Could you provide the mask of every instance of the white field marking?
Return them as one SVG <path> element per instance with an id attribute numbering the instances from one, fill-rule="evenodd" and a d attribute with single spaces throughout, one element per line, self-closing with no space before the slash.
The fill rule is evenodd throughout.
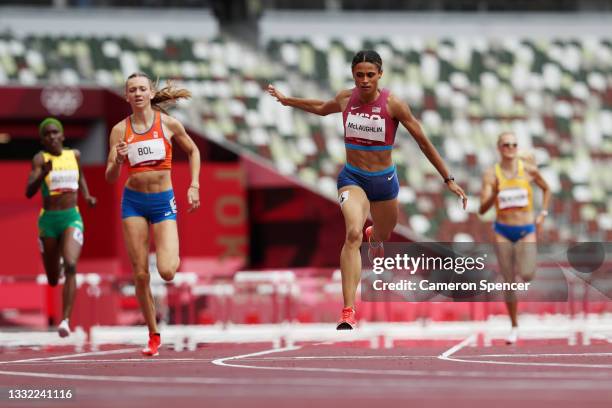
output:
<path id="1" fill-rule="evenodd" d="M 452 347 L 447 350 L 438 356 L 438 359 L 445 360 L 449 359 L 450 356 L 463 348 L 468 345 L 473 343 L 476 340 L 477 336 L 476 334 L 472 334 L 472 335 L 468 337 L 459 343 Z"/>
<path id="2" fill-rule="evenodd" d="M 95 363 L 114 363 L 135 362 L 156 363 L 165 362 L 163 363 L 182 362 L 212 362 L 215 358 L 154 358 L 145 357 L 141 358 L 107 359 L 72 359 L 48 361 L 15 361 L 10 363 L 25 365 L 43 365 L 46 363 L 50 364 Z M 241 360 L 250 362 L 265 361 L 279 361 L 312 360 L 347 360 L 376 359 L 382 360 L 391 359 L 395 360 L 402 359 L 406 360 L 413 359 L 430 359 L 436 357 L 431 355 L 425 356 L 387 356 L 381 355 L 379 356 L 302 356 L 280 357 L 262 357 L 244 358 Z"/>
<path id="3" fill-rule="evenodd" d="M 12 371 L 0 371 L 0 375 L 29 377 L 49 379 L 91 381 L 102 381 L 128 383 L 171 385 L 182 384 L 191 384 L 225 386 L 306 386 L 335 388 L 350 385 L 359 389 L 366 389 L 374 385 L 407 392 L 411 390 L 429 388 L 437 389 L 441 384 L 430 379 L 415 378 L 407 384 L 405 380 L 376 379 L 334 378 L 261 378 L 213 377 L 162 377 L 66 374 Z M 562 387 L 566 390 L 609 390 L 609 380 L 562 379 L 534 381 L 525 381 L 523 377 L 503 382 L 506 390 L 510 389 L 523 390 L 528 389 L 539 390 L 554 387 Z M 465 378 L 458 378 L 456 371 L 453 377 L 446 379 L 444 386 L 464 390 L 466 386 Z M 485 382 L 478 380 L 469 385 L 477 388 L 491 390 L 500 388 L 500 382 Z"/>
<path id="4" fill-rule="evenodd" d="M 226 366 L 287 371 L 354 373 L 372 375 L 398 375 L 414 377 L 410 384 L 420 389 L 433 386 L 431 380 L 423 377 L 444 377 L 445 386 L 452 387 L 465 388 L 467 377 L 473 380 L 476 387 L 484 389 L 498 389 L 499 383 L 485 382 L 481 379 L 503 379 L 506 389 L 548 389 L 561 386 L 565 389 L 579 390 L 608 389 L 610 377 L 605 373 L 567 373 L 534 373 L 530 372 L 494 373 L 483 371 L 465 371 L 461 373 L 461 381 L 457 381 L 457 371 L 391 370 L 376 370 L 282 367 L 259 367 L 225 363 L 225 361 L 233 360 L 249 356 L 263 355 L 302 348 L 293 346 L 292 348 L 265 350 L 260 352 L 224 358 L 215 360 Z M 347 382 L 346 378 L 269 378 L 263 379 L 251 378 L 179 377 L 164 377 L 88 375 L 13 371 L 0 371 L 0 375 L 68 380 L 103 381 L 129 383 L 190 384 L 233 386 L 240 385 L 276 385 L 333 387 L 345 386 Z M 404 380 L 383 379 L 378 377 L 375 384 L 380 387 L 399 387 L 405 390 L 406 384 Z M 352 386 L 369 387 L 372 383 L 373 378 L 362 379 L 350 378 L 349 382 Z M 526 378 L 535 380 L 525 382 Z"/>
<path id="5" fill-rule="evenodd" d="M 72 359 L 48 361 L 20 361 L 10 362 L 11 364 L 30 365 L 60 364 L 72 364 L 95 363 L 124 363 L 131 362 L 129 363 L 137 362 L 154 363 L 163 362 L 167 363 L 178 362 L 209 362 L 213 360 L 212 358 L 156 358 L 144 357 L 142 358 L 109 359 Z"/>
<path id="6" fill-rule="evenodd" d="M 509 362 L 490 360 L 474 360 L 469 358 L 477 358 L 481 356 L 465 356 L 465 358 L 457 358 L 451 357 L 452 355 L 471 343 L 476 339 L 476 335 L 472 335 L 464 340 L 460 343 L 452 347 L 438 356 L 438 359 L 459 362 L 467 362 L 471 363 L 507 365 L 530 366 L 562 367 L 583 368 L 612 368 L 612 364 L 587 364 L 565 363 L 544 363 L 522 362 Z M 527 357 L 532 355 L 523 355 Z"/>
<path id="7" fill-rule="evenodd" d="M 435 355 L 362 355 L 348 356 L 345 355 L 341 356 L 299 356 L 277 357 L 246 358 L 242 361 L 280 361 L 303 360 L 349 360 L 372 359 L 382 359 L 380 360 L 391 359 L 395 360 L 400 359 L 416 359 L 435 358 Z"/>
<path id="8" fill-rule="evenodd" d="M 314 372 L 358 374 L 373 375 L 393 375 L 419 377 L 428 376 L 457 378 L 457 371 L 432 370 L 430 371 L 422 370 L 392 370 L 345 368 L 340 368 L 292 367 L 266 366 L 258 366 L 230 363 L 227 361 L 236 360 L 249 361 L 249 357 L 269 354 L 287 351 L 293 351 L 303 348 L 300 346 L 278 349 L 270 349 L 255 353 L 234 356 L 217 359 L 212 361 L 213 364 L 228 367 L 266 370 L 281 371 L 291 371 Z M 527 378 L 536 379 L 557 379 L 561 381 L 577 377 L 584 379 L 585 374 L 595 381 L 601 379 L 609 382 L 610 376 L 605 373 L 592 373 L 596 375 L 591 375 L 581 372 L 574 373 L 564 372 L 548 372 L 544 373 L 522 372 L 502 372 L 474 371 L 461 371 L 461 378 L 468 377 L 490 379 L 494 378 L 499 379 L 507 379 L 516 378 L 523 379 Z M 449 356 L 476 339 L 476 334 L 467 338 L 460 343 L 445 352 Z"/>
<path id="9" fill-rule="evenodd" d="M 612 353 L 598 352 L 593 353 L 549 353 L 527 354 L 482 354 L 470 356 L 464 356 L 461 358 L 469 358 L 473 357 L 477 358 L 488 357 L 537 357 L 535 358 L 544 357 L 566 357 L 564 356 L 573 357 L 579 357 L 602 356 L 612 356 Z"/>
<path id="10" fill-rule="evenodd" d="M 225 361 L 235 360 L 244 358 L 249 357 L 253 357 L 270 354 L 283 352 L 288 351 L 294 351 L 298 350 L 302 348 L 302 346 L 291 346 L 293 347 L 275 348 L 261 351 L 252 353 L 234 356 L 227 357 L 213 360 L 212 363 L 213 364 L 221 366 L 239 367 L 239 365 L 225 363 Z M 245 366 L 242 368 L 253 368 L 250 366 Z"/>
<path id="11" fill-rule="evenodd" d="M 399 360 L 422 359 L 431 359 L 437 357 L 436 355 L 417 355 L 411 356 L 395 355 L 345 356 L 297 356 L 275 357 L 247 357 L 241 358 L 242 361 L 249 362 L 299 361 L 312 360 Z M 147 363 L 200 362 L 211 362 L 216 359 L 210 358 L 153 358 L 144 357 L 142 358 L 106 359 L 72 359 L 48 361 L 13 361 L 12 363 L 23 365 L 43 365 L 46 363 L 50 364 L 97 363 L 122 363 L 143 362 Z M 534 357 L 538 358 L 553 357 L 579 357 L 612 356 L 612 353 L 549 353 L 545 354 L 483 354 L 464 356 L 461 358 L 481 358 L 485 357 L 489 358 L 494 357 L 504 358 L 511 357 Z"/>
<path id="12" fill-rule="evenodd" d="M 102 355 L 108 355 L 121 354 L 133 352 L 140 350 L 139 348 L 130 348 L 128 349 L 111 350 L 101 351 L 89 352 L 73 354 L 56 356 L 46 357 L 42 357 L 26 359 L 10 361 L 0 361 L 0 364 L 25 363 L 28 362 L 38 362 L 45 361 L 64 360 L 69 359 L 75 357 L 80 357 Z"/>
<path id="13" fill-rule="evenodd" d="M 588 364 L 566 363 L 548 363 L 540 362 L 542 363 L 532 362 L 510 362 L 490 360 L 473 360 L 461 358 L 446 357 L 445 360 L 453 361 L 458 362 L 465 362 L 479 364 L 489 364 L 504 365 L 525 366 L 550 367 L 562 367 L 581 368 L 585 368 L 612 369 L 612 364 Z"/>

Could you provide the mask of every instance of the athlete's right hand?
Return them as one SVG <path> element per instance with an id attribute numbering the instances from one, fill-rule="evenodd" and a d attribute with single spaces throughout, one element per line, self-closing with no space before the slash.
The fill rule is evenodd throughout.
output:
<path id="1" fill-rule="evenodd" d="M 277 89 L 273 86 L 274 85 L 269 84 L 267 90 L 268 93 L 272 96 L 276 98 L 281 104 L 285 105 L 284 101 L 286 97 Z"/>
<path id="2" fill-rule="evenodd" d="M 494 181 L 492 191 L 493 197 L 497 197 L 499 193 L 499 181 L 496 177 Z"/>
<path id="3" fill-rule="evenodd" d="M 122 141 L 115 146 L 116 150 L 116 157 L 115 162 L 120 165 L 123 163 L 128 153 L 128 146 L 126 142 Z"/>
<path id="4" fill-rule="evenodd" d="M 49 161 L 44 161 L 41 167 L 41 171 L 44 176 L 46 176 L 52 169 L 52 162 L 50 159 Z"/>

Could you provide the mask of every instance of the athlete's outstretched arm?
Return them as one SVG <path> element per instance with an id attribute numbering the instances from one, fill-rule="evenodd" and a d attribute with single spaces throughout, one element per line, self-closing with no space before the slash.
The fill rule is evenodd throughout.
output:
<path id="1" fill-rule="evenodd" d="M 542 209 L 536 218 L 536 224 L 541 224 L 548 212 L 551 196 L 551 192 L 550 188 L 548 184 L 539 171 L 536 166 L 528 165 L 526 169 L 531 176 L 532 176 L 535 183 L 542 190 L 543 194 Z"/>
<path id="2" fill-rule="evenodd" d="M 495 176 L 494 169 L 492 168 L 485 171 L 482 178 L 482 185 L 480 197 L 480 201 L 479 214 L 482 215 L 486 213 L 493 205 L 497 197 L 498 192 L 498 188 L 497 179 Z"/>
<path id="3" fill-rule="evenodd" d="M 436 169 L 445 181 L 451 175 L 443 160 L 435 147 L 427 137 L 424 132 L 418 120 L 414 117 L 407 104 L 398 99 L 393 95 L 389 95 L 388 104 L 390 110 L 390 114 L 402 123 L 418 144 L 421 150 Z M 467 205 L 467 197 L 461 187 L 452 180 L 446 183 L 449 190 L 461 198 L 463 203 L 464 210 Z"/>
<path id="4" fill-rule="evenodd" d="M 188 202 L 191 207 L 187 210 L 190 212 L 196 210 L 200 205 L 200 199 L 199 190 L 200 186 L 199 181 L 200 168 L 201 162 L 199 150 L 194 142 L 187 133 L 183 125 L 177 120 L 169 116 L 164 115 L 164 122 L 173 134 L 173 137 L 181 148 L 188 156 L 191 175 L 191 183 L 187 193 Z"/>
<path id="5" fill-rule="evenodd" d="M 86 180 L 82 168 L 80 160 L 81 155 L 79 150 L 74 149 L 75 157 L 77 161 L 79 173 L 79 189 L 82 193 L 83 197 L 90 207 L 94 207 L 97 203 L 97 199 L 90 194 Z"/>
<path id="6" fill-rule="evenodd" d="M 120 174 L 122 164 L 127 155 L 127 144 L 123 139 L 125 128 L 124 120 L 113 127 L 109 140 L 109 152 L 105 174 L 106 180 L 110 183 L 114 183 L 118 178 Z"/>
<path id="7" fill-rule="evenodd" d="M 332 113 L 337 113 L 342 111 L 340 101 L 342 97 L 348 91 L 340 91 L 333 100 L 325 101 L 300 98 L 288 97 L 283 94 L 271 84 L 267 87 L 267 92 L 278 100 L 282 105 L 294 107 L 302 110 L 322 116 L 325 116 Z"/>
<path id="8" fill-rule="evenodd" d="M 32 161 L 32 168 L 28 178 L 25 194 L 27 198 L 33 197 L 41 186 L 44 179 L 51 170 L 52 168 L 52 161 L 45 162 L 42 153 L 37 153 L 34 157 Z"/>

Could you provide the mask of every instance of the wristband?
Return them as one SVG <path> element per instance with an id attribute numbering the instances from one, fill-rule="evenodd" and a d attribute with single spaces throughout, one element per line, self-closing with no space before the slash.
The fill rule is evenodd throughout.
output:
<path id="1" fill-rule="evenodd" d="M 455 180 L 454 176 L 453 176 L 449 174 L 448 177 L 444 178 L 444 183 L 447 183 L 451 181 L 455 181 Z"/>

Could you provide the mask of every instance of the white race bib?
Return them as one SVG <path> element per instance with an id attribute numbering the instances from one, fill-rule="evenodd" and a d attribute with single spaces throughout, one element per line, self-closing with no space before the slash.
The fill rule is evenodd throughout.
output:
<path id="1" fill-rule="evenodd" d="M 78 182 L 79 174 L 78 170 L 74 169 L 72 170 L 52 170 L 49 175 L 49 181 L 48 185 L 50 191 L 74 191 L 78 190 Z"/>
<path id="2" fill-rule="evenodd" d="M 499 192 L 497 197 L 499 209 L 520 208 L 527 207 L 529 203 L 528 191 L 523 188 L 508 188 L 510 189 L 505 189 Z"/>
<path id="3" fill-rule="evenodd" d="M 134 166 L 146 162 L 150 162 L 161 161 L 165 159 L 166 153 L 165 145 L 163 139 L 159 138 L 155 139 L 146 140 L 134 143 L 128 145 L 128 158 L 130 165 Z"/>
<path id="4" fill-rule="evenodd" d="M 377 115 L 373 115 L 370 117 L 364 117 L 354 114 L 349 113 L 346 122 L 346 138 L 355 138 L 381 142 L 385 142 L 385 120 Z"/>

